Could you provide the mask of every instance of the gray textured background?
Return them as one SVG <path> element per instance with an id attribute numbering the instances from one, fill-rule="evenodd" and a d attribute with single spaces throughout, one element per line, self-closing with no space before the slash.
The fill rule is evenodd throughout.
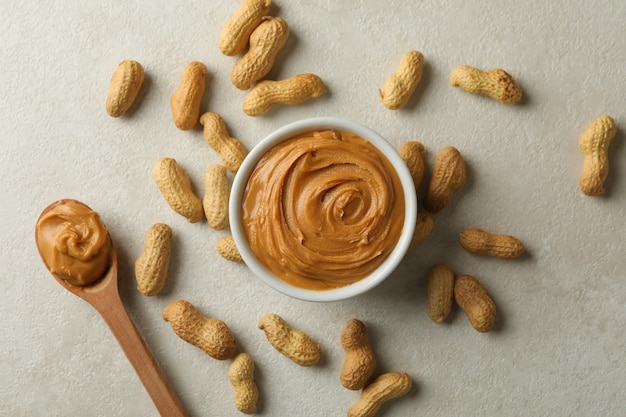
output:
<path id="1" fill-rule="evenodd" d="M 218 31 L 239 4 L 235 1 L 52 1 L 6 1 L 0 2 L 0 194 L 0 261 L 4 270 L 0 282 L 0 414 L 10 416 L 149 416 L 157 413 L 134 372 L 100 317 L 89 305 L 63 290 L 48 274 L 38 256 L 32 235 L 37 214 L 49 203 L 63 197 L 79 198 L 100 212 L 117 245 L 120 258 L 120 289 L 125 305 L 191 416 L 236 416 L 232 389 L 225 376 L 229 361 L 219 362 L 177 338 L 160 314 L 169 301 L 185 297 L 207 315 L 220 318 L 231 327 L 242 348 L 256 359 L 262 416 L 342 416 L 359 395 L 342 388 L 337 381 L 344 355 L 337 338 L 346 320 L 356 317 L 367 323 L 382 371 L 408 371 L 415 383 L 409 395 L 384 407 L 380 415 L 501 416 L 621 416 L 626 408 L 626 295 L 624 250 L 626 187 L 626 30 L 626 4 L 622 1 L 423 1 L 419 2 L 326 0 L 291 2 L 276 0 L 270 13 L 285 18 L 292 32 L 269 77 L 279 79 L 303 72 L 316 72 L 327 82 L 328 94 L 303 106 L 277 108 L 261 118 L 246 117 L 240 109 L 245 94 L 230 85 L 229 74 L 236 58 L 222 56 L 217 47 Z M 422 141 L 429 170 L 439 148 L 453 144 L 467 159 L 469 183 L 435 219 L 435 231 L 385 283 L 363 296 L 339 303 L 317 304 L 288 299 L 259 282 L 246 268 L 218 258 L 213 245 L 225 233 L 212 231 L 205 223 L 189 224 L 166 205 L 151 177 L 152 163 L 161 156 L 175 157 L 188 172 L 201 195 L 203 170 L 220 159 L 204 142 L 200 128 L 185 133 L 174 128 L 168 103 L 187 61 L 199 59 L 210 68 L 203 108 L 222 114 L 232 134 L 250 148 L 265 135 L 288 122 L 312 116 L 339 116 L 366 124 L 397 146 L 409 139 Z M 457 273 L 471 274 L 483 282 L 498 306 L 497 328 L 487 335 L 473 331 L 462 311 L 455 309 L 445 324 L 435 325 L 426 317 L 424 292 L 426 272 L 436 262 L 447 262 Z M 577 188 L 582 159 L 577 147 L 578 137 L 587 124 L 601 114 L 612 114 L 619 127 L 610 155 L 611 170 L 604 198 L 585 198 Z M 174 230 L 174 254 L 167 286 L 159 297 L 147 299 L 134 290 L 133 265 L 142 248 L 145 232 L 153 222 L 167 222 Z M 456 65 L 506 69 L 518 80 L 526 94 L 522 105 L 508 106 L 449 87 L 447 77 Z M 324 354 L 320 366 L 302 369 L 274 351 L 256 327 L 258 318 L 273 311 L 320 342 Z M 427 60 L 422 83 L 406 108 L 395 113 L 382 107 L 377 91 L 408 49 L 419 49 Z M 126 117 L 111 119 L 103 106 L 111 75 L 122 58 L 141 61 L 147 75 L 138 103 Z M 527 244 L 529 255 L 511 262 L 465 254 L 456 235 L 468 226 L 517 235 Z"/>

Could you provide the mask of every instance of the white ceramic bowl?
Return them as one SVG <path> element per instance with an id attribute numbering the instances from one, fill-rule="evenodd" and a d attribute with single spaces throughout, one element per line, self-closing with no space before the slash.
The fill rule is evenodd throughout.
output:
<path id="1" fill-rule="evenodd" d="M 404 257 L 409 247 L 415 227 L 417 212 L 417 200 L 413 181 L 406 165 L 393 146 L 377 133 L 363 125 L 343 119 L 330 117 L 322 117 L 301 120 L 287 125 L 273 132 L 255 146 L 244 160 L 234 179 L 229 204 L 230 227 L 237 247 L 244 261 L 254 274 L 271 287 L 284 294 L 302 300 L 319 302 L 338 301 L 359 295 L 377 286 L 391 274 Z M 403 188 L 405 199 L 405 216 L 402 234 L 393 250 L 378 268 L 366 277 L 352 284 L 340 288 L 325 290 L 311 290 L 292 286 L 275 275 L 258 260 L 249 245 L 242 223 L 242 201 L 247 182 L 260 158 L 272 148 L 281 142 L 300 134 L 312 131 L 330 129 L 351 132 L 367 140 L 379 149 L 388 159 L 395 168 Z"/>

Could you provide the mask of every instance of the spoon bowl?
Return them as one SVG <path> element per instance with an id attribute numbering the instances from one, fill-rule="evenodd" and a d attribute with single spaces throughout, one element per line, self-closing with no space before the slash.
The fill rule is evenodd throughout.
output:
<path id="1" fill-rule="evenodd" d="M 157 409 L 162 416 L 182 417 L 187 415 L 184 408 L 174 392 L 169 386 L 163 374 L 126 310 L 120 298 L 118 287 L 118 258 L 111 236 L 107 233 L 107 238 L 111 244 L 111 254 L 109 268 L 102 277 L 90 284 L 83 286 L 75 286 L 70 284 L 64 279 L 55 274 L 51 275 L 67 290 L 91 304 L 100 314 L 113 333 L 152 399 Z M 88 206 L 79 201 L 70 199 L 62 199 L 51 204 L 43 210 L 37 222 L 38 225 L 41 218 L 52 209 L 60 204 L 75 203 L 83 206 L 91 210 Z M 35 233 L 35 240 L 40 254 L 46 268 L 50 269 L 41 251 L 41 242 L 39 242 L 38 233 Z"/>

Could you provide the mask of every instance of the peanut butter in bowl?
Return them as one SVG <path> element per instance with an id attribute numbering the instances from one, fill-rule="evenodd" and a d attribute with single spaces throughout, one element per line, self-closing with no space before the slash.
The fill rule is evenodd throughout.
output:
<path id="1" fill-rule="evenodd" d="M 293 297 L 313 301 L 332 301 L 350 297 L 374 287 L 393 271 L 406 252 L 414 229 L 417 203 L 411 176 L 395 149 L 381 137 L 369 129 L 355 123 L 336 118 L 319 118 L 293 123 L 269 136 L 252 150 L 235 177 L 230 203 L 233 236 L 245 262 L 261 279 L 276 289 Z"/>
<path id="2" fill-rule="evenodd" d="M 391 252 L 401 233 L 404 220 L 404 195 L 399 179 L 386 157 L 364 139 L 350 132 L 331 130 L 317 130 L 299 135 L 275 146 L 261 158 L 249 179 L 243 199 L 243 224 L 250 247 L 258 259 L 277 276 L 294 286 L 317 290 L 341 287 L 359 280 L 371 273 Z"/>

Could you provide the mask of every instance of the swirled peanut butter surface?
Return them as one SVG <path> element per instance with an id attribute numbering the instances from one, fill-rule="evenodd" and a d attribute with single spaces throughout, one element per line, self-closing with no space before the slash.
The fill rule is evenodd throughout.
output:
<path id="1" fill-rule="evenodd" d="M 86 206 L 73 200 L 62 200 L 49 210 L 42 214 L 37 223 L 36 227 L 37 243 L 44 262 L 51 273 L 65 280 L 70 284 L 76 286 L 88 285 L 102 277 L 108 269 L 111 255 L 111 242 L 107 231 L 98 214 Z"/>
<path id="2" fill-rule="evenodd" d="M 243 224 L 252 250 L 261 263 L 286 282 L 297 287 L 320 290 L 342 287 L 364 278 L 383 262 L 395 246 L 402 232 L 405 206 L 403 190 L 396 172 L 386 157 L 369 142 L 353 133 L 328 130 L 311 132 L 297 136 L 279 144 L 264 155 L 249 178 L 243 198 Z"/>

